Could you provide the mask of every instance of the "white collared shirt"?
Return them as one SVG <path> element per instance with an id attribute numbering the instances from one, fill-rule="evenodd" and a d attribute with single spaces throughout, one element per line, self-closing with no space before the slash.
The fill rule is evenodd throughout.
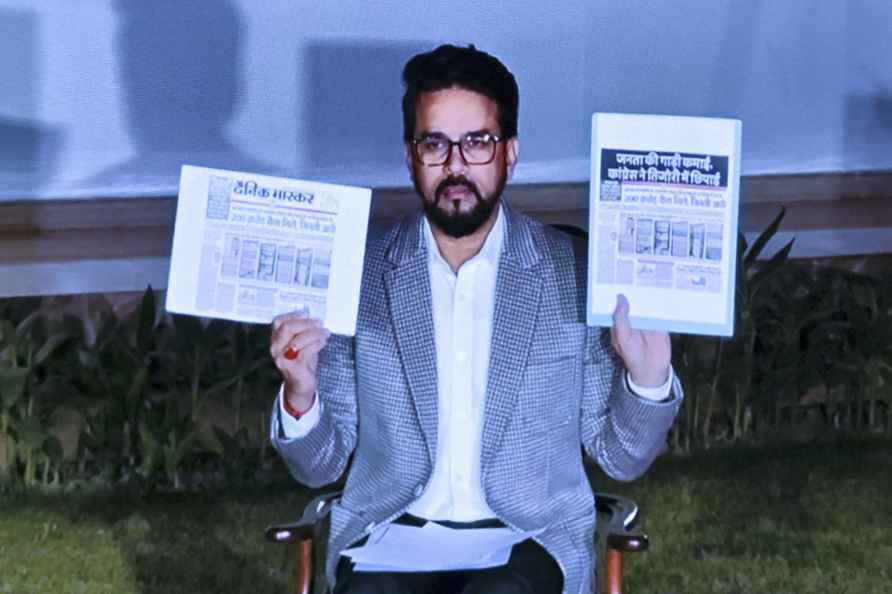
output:
<path id="1" fill-rule="evenodd" d="M 421 497 L 407 510 L 416 516 L 437 520 L 468 521 L 496 517 L 484 499 L 480 476 L 481 444 L 484 407 L 489 364 L 496 279 L 506 226 L 503 210 L 500 206 L 493 226 L 478 253 L 466 262 L 454 273 L 439 251 L 427 219 L 423 221 L 424 235 L 427 245 L 437 360 L 438 394 L 438 437 L 437 454 L 432 475 Z"/>

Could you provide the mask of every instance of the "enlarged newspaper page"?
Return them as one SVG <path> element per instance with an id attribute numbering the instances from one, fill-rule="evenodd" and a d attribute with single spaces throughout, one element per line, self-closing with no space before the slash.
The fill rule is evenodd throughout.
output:
<path id="1" fill-rule="evenodd" d="M 302 310 L 319 319 L 335 334 L 355 335 L 355 329 L 372 190 L 184 165 L 182 169 L 166 304 L 170 312 L 247 322 L 268 323 L 278 314 Z"/>
<path id="2" fill-rule="evenodd" d="M 589 229 L 588 325 L 610 326 L 618 294 L 625 294 L 629 301 L 632 327 L 688 333 L 727 336 L 733 335 L 740 164 L 741 124 L 739 120 L 672 116 L 597 113 L 593 115 Z"/>

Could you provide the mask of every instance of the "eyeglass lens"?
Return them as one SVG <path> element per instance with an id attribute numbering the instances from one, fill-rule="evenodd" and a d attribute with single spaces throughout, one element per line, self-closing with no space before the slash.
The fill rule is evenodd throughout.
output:
<path id="1" fill-rule="evenodd" d="M 458 145 L 461 155 L 468 164 L 485 164 L 490 162 L 493 158 L 497 141 L 495 137 L 489 134 L 475 135 L 463 136 L 459 141 L 452 141 L 445 137 L 432 135 L 421 139 L 415 144 L 418 157 L 425 165 L 441 165 L 449 160 L 453 146 Z"/>

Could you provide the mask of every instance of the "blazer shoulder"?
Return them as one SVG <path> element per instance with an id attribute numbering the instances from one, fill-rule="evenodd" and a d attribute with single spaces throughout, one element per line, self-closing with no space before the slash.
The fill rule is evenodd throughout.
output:
<path id="1" fill-rule="evenodd" d="M 403 261 L 416 255 L 419 249 L 419 222 L 417 216 L 410 215 L 402 220 L 386 228 L 381 227 L 370 229 L 366 242 L 362 276 L 361 298 L 381 291 L 383 279 L 388 270 L 397 266 Z"/>
<path id="2" fill-rule="evenodd" d="M 535 239 L 536 245 L 540 246 L 542 255 L 563 264 L 572 264 L 585 267 L 587 260 L 587 232 L 579 228 L 568 225 L 552 225 L 531 219 L 531 231 Z"/>
<path id="3" fill-rule="evenodd" d="M 545 260 L 555 282 L 563 305 L 561 309 L 574 320 L 585 321 L 585 303 L 588 279 L 587 252 L 587 238 L 584 231 L 555 226 L 539 222 L 532 227 L 533 236 L 540 253 L 540 257 Z"/>
<path id="4" fill-rule="evenodd" d="M 400 221 L 384 228 L 374 228 L 370 229 L 366 243 L 366 247 L 364 263 L 366 269 L 379 267 L 385 261 L 395 248 L 400 239 L 401 234 L 405 232 L 406 221 Z"/>

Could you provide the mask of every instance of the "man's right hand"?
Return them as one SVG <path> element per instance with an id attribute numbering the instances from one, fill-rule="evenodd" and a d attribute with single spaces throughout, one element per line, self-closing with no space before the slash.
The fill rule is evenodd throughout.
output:
<path id="1" fill-rule="evenodd" d="M 290 408 L 302 412 L 311 408 L 316 390 L 316 373 L 319 353 L 327 344 L 330 333 L 319 320 L 311 319 L 304 313 L 292 313 L 278 316 L 273 320 L 270 344 L 270 353 L 284 381 L 284 396 Z M 291 358 L 285 354 L 290 350 L 297 353 L 297 357 Z"/>

